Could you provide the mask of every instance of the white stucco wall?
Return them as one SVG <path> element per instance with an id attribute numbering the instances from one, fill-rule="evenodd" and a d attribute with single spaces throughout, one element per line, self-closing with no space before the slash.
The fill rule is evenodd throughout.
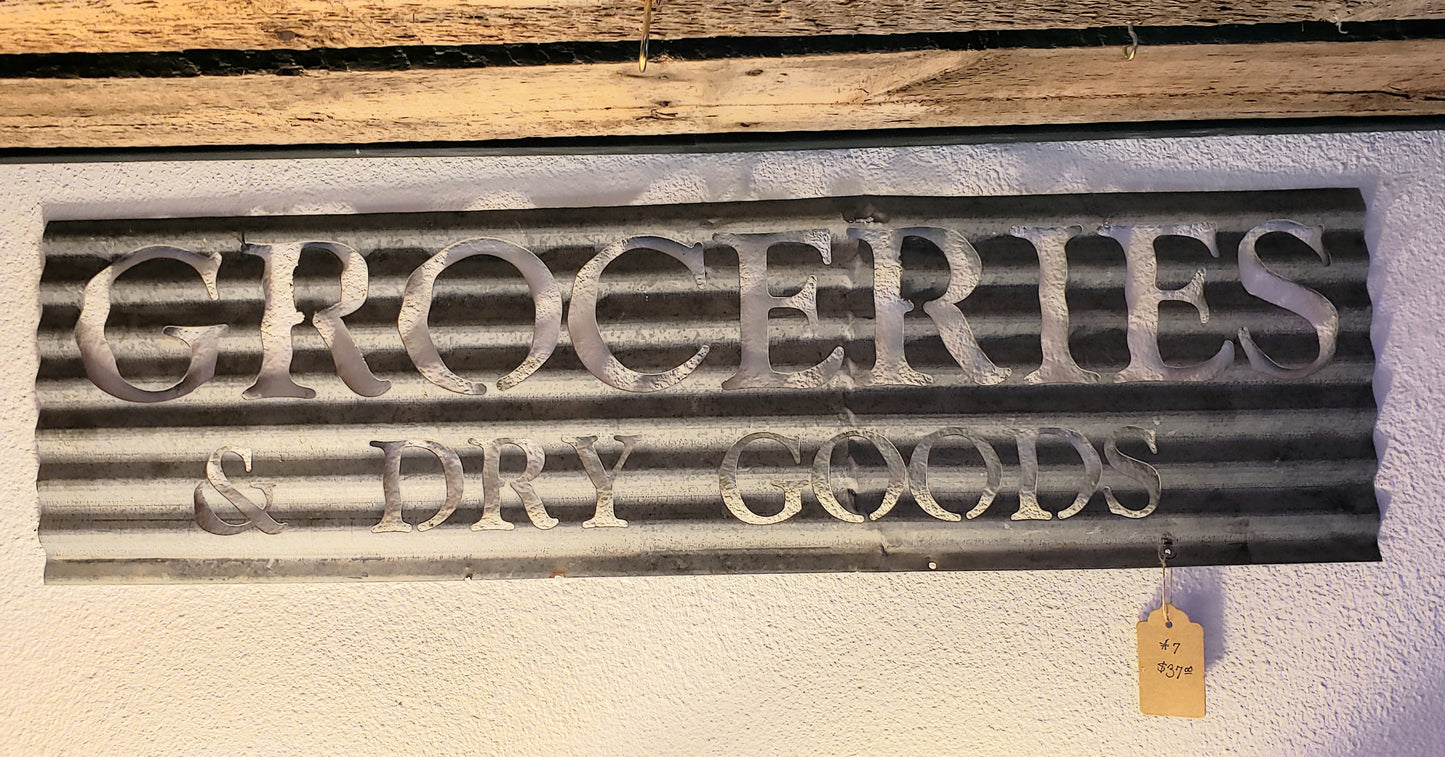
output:
<path id="1" fill-rule="evenodd" d="M 1084 755 L 1235 754 L 1268 755 L 1445 754 L 1445 502 L 1445 132 L 1307 136 L 1256 136 L 698 156 L 521 157 L 39 165 L 0 165 L 0 329 L 7 347 L 0 384 L 0 752 L 11 754 L 946 753 Z M 34 377 L 41 233 L 45 219 L 302 212 L 361 212 L 772 198 L 865 192 L 982 194 L 1279 188 L 1358 185 L 1367 200 L 1379 426 L 1382 563 L 1180 569 L 1175 601 L 1207 629 L 1209 714 L 1203 721 L 1143 718 L 1137 712 L 1134 624 L 1157 600 L 1158 570 L 577 579 L 347 585 L 45 586 L 37 526 Z"/>

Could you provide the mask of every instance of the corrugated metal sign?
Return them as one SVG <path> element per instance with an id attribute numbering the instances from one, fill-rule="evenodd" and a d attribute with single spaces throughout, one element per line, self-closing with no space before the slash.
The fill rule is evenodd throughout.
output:
<path id="1" fill-rule="evenodd" d="M 1173 539 L 1180 564 L 1378 559 L 1370 317 L 1361 197 L 1353 189 L 1285 192 L 972 198 L 880 197 L 699 205 L 361 216 L 269 217 L 52 223 L 46 231 L 38 373 L 41 531 L 51 581 L 438 578 L 760 571 L 986 569 L 1155 565 L 1161 539 Z"/>

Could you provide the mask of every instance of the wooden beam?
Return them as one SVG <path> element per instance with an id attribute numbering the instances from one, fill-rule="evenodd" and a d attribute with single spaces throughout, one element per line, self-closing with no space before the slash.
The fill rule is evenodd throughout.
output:
<path id="1" fill-rule="evenodd" d="M 0 3 L 0 53 L 127 52 L 197 49 L 283 49 L 636 40 L 640 33 L 642 0 L 117 0 L 5 0 Z M 1445 0 L 1128 0 L 693 0 L 665 0 L 655 15 L 654 34 L 661 39 L 725 37 L 927 33 L 1015 29 L 1058 29 L 1134 25 L 1171 26 L 1329 21 L 1350 22 L 1445 18 Z"/>
<path id="2" fill-rule="evenodd" d="M 613 64 L 180 78 L 0 79 L 0 147 L 129 147 L 466 141 L 542 137 L 726 133 L 1256 118 L 1445 114 L 1445 40 L 1141 47 L 1135 60 L 1125 61 L 1118 47 L 914 52 L 659 62 L 640 75 L 635 64 Z"/>

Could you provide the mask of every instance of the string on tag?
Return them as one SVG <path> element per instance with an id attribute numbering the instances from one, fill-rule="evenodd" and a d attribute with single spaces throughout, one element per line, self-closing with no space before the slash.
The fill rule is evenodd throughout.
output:
<path id="1" fill-rule="evenodd" d="M 1131 61 L 1135 58 L 1139 45 L 1139 39 L 1131 23 L 1127 27 L 1127 31 L 1131 41 L 1129 45 L 1124 48 L 1124 56 L 1126 60 Z"/>
<path id="2" fill-rule="evenodd" d="M 1162 540 L 1158 553 L 1161 569 L 1161 606 L 1164 616 L 1166 627 L 1172 627 L 1172 623 L 1169 617 L 1170 603 L 1169 595 L 1170 585 L 1170 569 L 1167 561 L 1173 558 L 1176 554 L 1172 539 L 1166 535 Z"/>

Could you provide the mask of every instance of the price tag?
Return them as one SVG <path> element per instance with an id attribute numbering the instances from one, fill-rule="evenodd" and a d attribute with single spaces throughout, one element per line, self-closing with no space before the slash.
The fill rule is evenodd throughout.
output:
<path id="1" fill-rule="evenodd" d="M 1186 613 L 1168 604 L 1150 613 L 1147 620 L 1137 624 L 1140 711 L 1146 715 L 1199 718 L 1205 716 L 1204 648 L 1203 629 L 1201 625 L 1191 622 Z"/>

